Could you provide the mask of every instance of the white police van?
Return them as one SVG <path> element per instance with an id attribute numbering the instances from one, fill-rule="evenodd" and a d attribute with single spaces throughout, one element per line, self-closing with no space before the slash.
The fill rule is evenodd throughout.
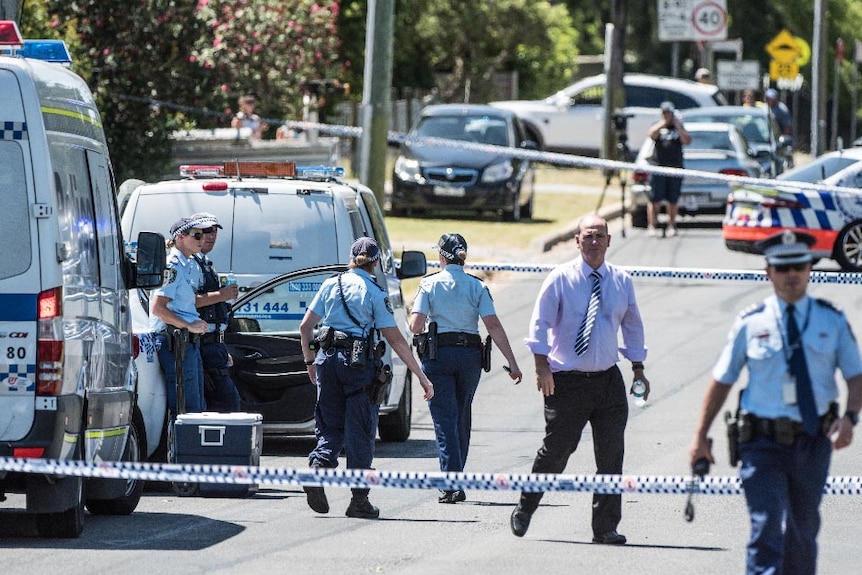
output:
<path id="1" fill-rule="evenodd" d="M 144 233 L 138 238 L 140 265 L 133 263 L 124 252 L 110 163 L 100 116 L 86 83 L 61 64 L 69 59 L 63 43 L 24 43 L 14 22 L 0 21 L 0 211 L 0 228 L 5 233 L 0 258 L 0 458 L 35 458 L 95 462 L 140 459 L 145 432 L 136 405 L 135 349 L 127 291 L 131 287 L 156 287 L 163 282 L 164 240 L 160 234 Z M 20 499 L 6 495 L 26 494 L 26 511 L 35 514 L 39 535 L 50 537 L 77 537 L 82 530 L 85 506 L 93 514 L 129 514 L 136 508 L 143 485 L 140 481 L 89 479 L 13 471 L 0 462 L 0 509 L 14 508 Z"/>
<path id="2" fill-rule="evenodd" d="M 321 281 L 349 263 L 351 243 L 360 236 L 374 237 L 381 249 L 381 263 L 376 269 L 378 284 L 387 290 L 399 324 L 407 337 L 406 313 L 399 279 L 424 275 L 428 269 L 423 252 L 404 252 L 396 262 L 385 225 L 383 215 L 371 189 L 344 181 L 342 168 L 319 167 L 304 168 L 283 162 L 229 162 L 221 166 L 182 166 L 183 179 L 127 186 L 127 197 L 119 199 L 123 207 L 122 226 L 127 235 L 146 229 L 167 230 L 177 218 L 200 212 L 214 213 L 223 227 L 210 256 L 219 275 L 235 274 L 242 295 L 233 307 L 233 320 L 224 337 L 235 363 L 230 371 L 241 395 L 242 411 L 263 414 L 263 433 L 277 435 L 313 434 L 316 387 L 309 380 L 299 344 L 299 324 Z M 387 350 L 387 360 L 395 372 L 389 396 L 380 407 L 379 435 L 383 441 L 404 441 L 409 437 L 412 418 L 411 373 L 396 355 Z M 150 455 L 156 451 L 166 423 L 166 404 L 163 379 L 153 347 L 147 345 L 137 362 L 141 381 L 140 401 L 146 424 Z M 146 298 L 135 307 L 135 330 L 147 342 Z"/>

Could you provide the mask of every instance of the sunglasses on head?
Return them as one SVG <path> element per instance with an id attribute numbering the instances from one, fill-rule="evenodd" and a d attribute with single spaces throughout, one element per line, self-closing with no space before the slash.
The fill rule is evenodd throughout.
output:
<path id="1" fill-rule="evenodd" d="M 795 264 L 778 264 L 773 266 L 774 270 L 779 273 L 786 273 L 791 270 L 799 272 L 807 269 L 808 263 L 797 263 Z"/>
<path id="2" fill-rule="evenodd" d="M 201 240 L 203 236 L 204 232 L 202 231 L 198 231 L 194 233 L 188 233 L 184 234 L 195 239 L 196 240 Z"/>

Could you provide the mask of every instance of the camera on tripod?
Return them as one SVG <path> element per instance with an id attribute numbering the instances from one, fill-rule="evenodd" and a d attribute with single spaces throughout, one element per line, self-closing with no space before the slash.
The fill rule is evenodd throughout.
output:
<path id="1" fill-rule="evenodd" d="M 617 107 L 612 114 L 612 119 L 615 136 L 617 142 L 616 147 L 619 152 L 618 159 L 625 161 L 632 161 L 633 157 L 628 146 L 628 140 L 627 125 L 628 119 L 634 117 L 634 113 L 627 113 Z"/>

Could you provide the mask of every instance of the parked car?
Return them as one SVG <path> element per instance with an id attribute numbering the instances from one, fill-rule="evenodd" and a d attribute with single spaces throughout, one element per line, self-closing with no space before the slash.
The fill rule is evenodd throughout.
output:
<path id="1" fill-rule="evenodd" d="M 690 109 L 683 114 L 684 122 L 723 122 L 734 123 L 740 128 L 748 143 L 755 152 L 758 160 L 761 164 L 764 176 L 772 178 L 782 173 L 786 167 L 792 166 L 792 138 L 781 134 L 779 126 L 767 107 L 753 106 L 718 106 Z"/>
<path id="2" fill-rule="evenodd" d="M 816 257 L 835 259 L 844 271 L 862 272 L 862 149 L 853 148 L 825 154 L 806 165 L 783 173 L 778 179 L 793 182 L 819 183 L 825 186 L 857 188 L 860 192 L 843 192 L 815 189 L 807 190 L 778 187 L 740 186 L 729 195 L 723 226 L 723 235 L 727 249 L 757 254 L 756 242 L 786 229 L 804 231 L 814 236 L 817 240 L 812 248 Z"/>
<path id="3" fill-rule="evenodd" d="M 208 254 L 219 274 L 234 273 L 242 295 L 278 275 L 328 264 L 348 265 L 352 241 L 363 235 L 375 238 L 381 249 L 380 265 L 376 269 L 377 283 L 387 289 L 396 319 L 407 338 L 406 317 L 400 279 L 424 275 L 426 269 L 424 253 L 404 251 L 399 262 L 395 259 L 381 210 L 370 188 L 344 181 L 342 168 L 311 167 L 305 169 L 286 162 L 226 162 L 224 166 L 185 166 L 182 171 L 185 178 L 127 187 L 128 198 L 122 216 L 122 228 L 130 234 L 139 229 L 167 230 L 177 217 L 198 212 L 212 212 L 223 226 L 213 251 Z M 257 350 L 243 349 L 247 355 L 235 355 L 231 374 L 238 387 L 243 411 L 263 414 L 264 433 L 279 435 L 306 435 L 314 432 L 314 411 L 317 395 L 316 386 L 305 377 L 288 377 L 298 370 L 306 374 L 299 348 L 274 351 L 263 347 Z M 147 428 L 149 458 L 158 450 L 166 422 L 165 385 L 155 352 L 148 344 L 148 306 L 146 294 L 134 294 L 132 307 L 135 332 L 140 334 L 145 349 L 136 362 L 142 383 L 139 398 Z M 389 395 L 380 407 L 379 435 L 383 441 L 404 441 L 409 437 L 412 419 L 411 374 L 402 361 L 388 349 L 385 360 L 392 365 L 394 377 Z M 254 318 L 263 326 L 277 325 L 282 319 L 301 320 L 305 301 L 292 299 L 261 307 Z M 262 359 L 295 352 L 297 363 Z M 310 284 L 292 284 L 308 293 Z"/>
<path id="4" fill-rule="evenodd" d="M 437 138 L 490 145 L 500 147 L 499 151 L 480 151 L 462 148 L 431 145 L 426 142 L 408 142 L 401 145 L 392 176 L 392 189 L 387 201 L 388 213 L 395 215 L 435 209 L 477 213 L 494 210 L 512 222 L 532 217 L 535 203 L 533 162 L 508 155 L 506 149 L 535 149 L 535 144 L 529 141 L 520 120 L 510 111 L 479 105 L 443 104 L 425 107 L 407 138 Z"/>
<path id="5" fill-rule="evenodd" d="M 528 138 L 536 142 L 541 149 L 547 151 L 598 156 L 602 146 L 604 110 L 603 101 L 606 83 L 605 74 L 584 79 L 542 100 L 532 101 L 510 101 L 490 102 L 491 106 L 511 110 L 517 114 L 524 123 Z M 726 105 L 726 100 L 716 86 L 679 79 L 640 74 L 626 74 L 624 78 L 625 94 L 624 115 L 628 116 L 627 123 L 628 145 L 633 149 L 638 149 L 646 138 L 649 127 L 660 118 L 660 103 L 670 100 L 679 111 L 705 106 Z"/>
<path id="6" fill-rule="evenodd" d="M 761 177 L 761 167 L 752 150 L 739 129 L 734 124 L 720 123 L 691 123 L 684 124 L 691 137 L 691 143 L 683 147 L 684 167 L 688 169 L 730 175 L 753 177 Z M 730 188 L 726 182 L 695 177 L 684 177 L 678 208 L 680 215 L 710 214 L 724 214 L 727 198 Z M 634 227 L 647 227 L 647 205 L 649 201 L 649 172 L 635 169 L 632 174 L 632 183 L 629 187 L 628 206 Z M 644 142 L 635 161 L 637 165 L 648 166 L 656 143 L 648 137 Z"/>

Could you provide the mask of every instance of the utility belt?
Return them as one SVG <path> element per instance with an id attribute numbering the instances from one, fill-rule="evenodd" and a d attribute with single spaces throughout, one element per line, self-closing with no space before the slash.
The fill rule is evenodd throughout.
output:
<path id="1" fill-rule="evenodd" d="M 179 328 L 166 323 L 166 329 L 155 334 L 166 336 L 167 342 L 168 350 L 172 352 L 174 351 L 174 341 L 178 339 L 184 343 L 198 343 L 201 339 L 201 334 L 193 333 L 189 332 L 187 328 Z"/>
<path id="2" fill-rule="evenodd" d="M 353 336 L 347 333 L 335 329 L 330 326 L 321 326 L 318 332 L 318 336 L 313 343 L 312 349 L 317 349 L 317 347 L 325 351 L 331 349 L 340 349 L 349 350 L 349 366 L 356 368 L 361 368 L 365 366 L 367 362 L 374 359 L 373 332 L 367 336 L 363 337 Z"/>
<path id="3" fill-rule="evenodd" d="M 203 344 L 224 343 L 224 336 L 225 332 L 220 330 L 215 331 L 206 333 L 200 335 L 200 342 Z"/>
<path id="4" fill-rule="evenodd" d="M 482 339 L 478 334 L 474 334 L 462 332 L 447 332 L 437 334 L 437 347 L 474 347 L 478 348 L 482 347 Z"/>
<path id="5" fill-rule="evenodd" d="M 806 434 L 803 423 L 786 417 L 774 418 L 762 418 L 748 412 L 740 411 L 735 418 L 728 411 L 724 416 L 728 427 L 728 442 L 730 453 L 730 464 L 735 467 L 739 459 L 738 444 L 747 443 L 759 437 L 765 437 L 773 440 L 780 445 L 788 447 L 793 445 L 798 437 Z M 827 435 L 829 429 L 838 418 L 838 403 L 833 402 L 826 413 L 820 417 L 820 431 L 821 435 Z"/>

